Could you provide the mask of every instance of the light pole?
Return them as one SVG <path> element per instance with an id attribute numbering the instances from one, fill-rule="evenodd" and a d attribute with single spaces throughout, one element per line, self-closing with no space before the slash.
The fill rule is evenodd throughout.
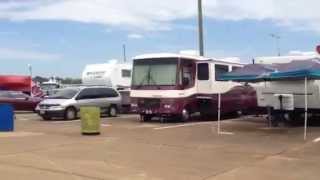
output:
<path id="1" fill-rule="evenodd" d="M 32 65 L 30 64 L 28 64 L 28 68 L 31 82 L 30 80 L 30 96 L 33 97 L 32 88 Z"/>
<path id="2" fill-rule="evenodd" d="M 123 44 L 123 59 L 126 64 L 126 58 L 127 60 L 126 55 L 126 44 Z"/>
<path id="3" fill-rule="evenodd" d="M 279 35 L 275 34 L 270 34 L 271 37 L 275 39 L 276 43 L 277 52 L 278 56 L 281 56 L 280 47 L 280 43 L 279 42 L 281 38 Z"/>
<path id="4" fill-rule="evenodd" d="M 199 40 L 199 48 L 200 56 L 204 56 L 204 45 L 203 28 L 203 21 L 202 4 L 202 0 L 198 0 L 198 32 L 199 38 L 198 36 Z"/>
<path id="5" fill-rule="evenodd" d="M 30 64 L 28 64 L 29 76 L 30 74 L 31 80 L 32 78 L 32 65 Z"/>

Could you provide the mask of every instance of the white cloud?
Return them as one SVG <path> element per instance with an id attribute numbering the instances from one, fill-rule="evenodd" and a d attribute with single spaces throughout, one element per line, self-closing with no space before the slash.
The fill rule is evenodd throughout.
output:
<path id="1" fill-rule="evenodd" d="M 45 61 L 58 60 L 62 57 L 61 56 L 56 54 L 42 53 L 44 52 L 29 51 L 6 48 L 0 48 L 0 60 L 39 60 Z"/>
<path id="2" fill-rule="evenodd" d="M 142 39 L 143 37 L 143 35 L 139 34 L 129 34 L 128 37 L 130 39 Z"/>
<path id="3" fill-rule="evenodd" d="M 92 23 L 104 24 L 110 26 L 122 26 L 120 27 L 148 30 L 170 30 L 172 21 L 195 17 L 197 11 L 196 0 L 116 0 L 32 0 L 19 1 L 17 0 L 0 2 L 0 18 L 15 20 L 65 20 Z M 257 20 L 271 20 L 280 25 L 288 26 L 295 29 L 306 29 L 320 31 L 320 14 L 317 13 L 320 6 L 320 0 L 249 0 L 204 0 L 205 15 L 210 18 L 221 20 L 230 20 L 237 21 L 246 19 Z"/>

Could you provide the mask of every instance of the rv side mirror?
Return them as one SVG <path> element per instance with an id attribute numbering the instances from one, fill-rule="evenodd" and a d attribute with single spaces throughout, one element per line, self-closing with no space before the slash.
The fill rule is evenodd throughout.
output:
<path id="1" fill-rule="evenodd" d="M 183 82 L 183 86 L 188 86 L 189 84 L 190 83 L 188 78 L 184 77 L 183 80 L 182 84 Z"/>

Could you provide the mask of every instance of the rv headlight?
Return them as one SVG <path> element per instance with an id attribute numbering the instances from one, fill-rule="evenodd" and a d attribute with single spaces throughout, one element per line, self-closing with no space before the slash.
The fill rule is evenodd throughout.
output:
<path id="1" fill-rule="evenodd" d="M 135 103 L 131 104 L 131 107 L 135 107 L 134 108 L 138 107 L 138 104 L 133 104 Z"/>
<path id="2" fill-rule="evenodd" d="M 169 109 L 173 106 L 170 106 L 172 105 L 166 104 L 165 103 L 164 108 Z"/>

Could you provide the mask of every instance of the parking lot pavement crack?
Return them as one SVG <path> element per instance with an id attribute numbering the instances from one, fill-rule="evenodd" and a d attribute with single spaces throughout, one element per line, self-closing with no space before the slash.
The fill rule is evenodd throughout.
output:
<path id="1" fill-rule="evenodd" d="M 106 180 L 106 179 L 98 177 L 90 176 L 78 173 L 70 172 L 63 170 L 57 170 L 45 168 L 36 167 L 29 165 L 24 165 L 13 163 L 3 162 L 2 163 L 5 163 L 6 166 L 10 166 L 15 167 L 25 168 L 37 170 L 44 171 L 52 173 L 68 175 L 73 176 L 77 176 L 77 177 L 89 179 L 94 180 Z M 0 161 L 1 162 L 1 159 Z"/>
<path id="2" fill-rule="evenodd" d="M 233 171 L 237 169 L 240 169 L 242 167 L 235 167 L 237 168 L 233 168 L 221 171 L 215 173 L 210 175 L 203 178 L 201 179 L 204 180 L 210 180 L 212 178 L 216 177 L 220 175 L 225 174 L 229 172 Z"/>
<path id="3" fill-rule="evenodd" d="M 235 170 L 247 167 L 253 167 L 253 166 L 262 162 L 270 158 L 279 157 L 281 157 L 286 153 L 293 150 L 301 149 L 307 146 L 309 144 L 307 143 L 301 147 L 297 148 L 297 147 L 285 149 L 279 152 L 270 154 L 271 155 L 266 155 L 261 157 L 257 159 L 258 160 L 247 165 L 240 166 L 232 168 L 218 172 L 215 173 L 205 177 L 201 180 L 208 180 L 224 174 L 226 174 L 230 172 L 235 171 Z"/>
<path id="4" fill-rule="evenodd" d="M 66 171 L 66 169 L 62 169 L 61 166 L 60 166 L 49 158 L 49 157 L 44 158 L 48 161 L 47 162 L 61 171 Z M 71 171 L 67 171 L 68 173 L 72 175 L 73 179 L 78 180 L 77 176 L 74 175 Z M 41 157 L 39 155 L 35 153 L 30 153 L 37 157 Z"/>
<path id="5" fill-rule="evenodd" d="M 49 150 L 51 150 L 55 148 L 61 148 L 66 146 L 70 146 L 78 144 L 86 144 L 83 142 L 77 142 L 73 143 L 67 143 L 51 146 L 41 148 L 33 149 L 26 151 L 21 152 L 11 153 L 0 155 L 0 159 L 3 158 L 4 158 L 12 156 L 16 156 L 27 153 L 32 153 L 44 151 Z"/>

